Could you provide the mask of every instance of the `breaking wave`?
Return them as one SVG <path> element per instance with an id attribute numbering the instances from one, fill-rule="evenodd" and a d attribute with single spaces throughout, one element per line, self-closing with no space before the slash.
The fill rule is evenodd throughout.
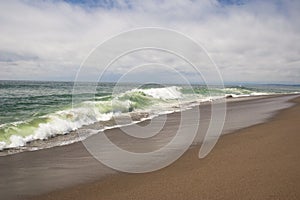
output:
<path id="1" fill-rule="evenodd" d="M 70 106 L 58 111 L 39 116 L 35 116 L 28 120 L 6 123 L 0 125 L 0 150 L 25 146 L 28 142 L 36 140 L 45 140 L 54 136 L 67 134 L 80 128 L 86 125 L 90 125 L 96 122 L 104 122 L 110 120 L 114 117 L 130 113 L 139 112 L 148 113 L 147 116 L 151 116 L 174 111 L 183 105 L 187 105 L 192 102 L 197 102 L 210 101 L 214 99 L 228 97 L 234 97 L 275 94 L 272 92 L 268 92 L 250 89 L 243 87 L 232 87 L 221 89 L 209 89 L 205 87 L 192 87 L 194 89 L 177 86 L 169 86 L 171 87 L 147 88 L 135 88 L 116 95 L 109 93 L 103 96 L 97 96 L 92 100 L 83 101 L 77 105 Z"/>

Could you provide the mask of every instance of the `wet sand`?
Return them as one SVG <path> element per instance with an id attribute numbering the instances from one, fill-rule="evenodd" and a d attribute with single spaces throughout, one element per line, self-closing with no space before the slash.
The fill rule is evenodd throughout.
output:
<path id="1" fill-rule="evenodd" d="M 216 199 L 237 198 L 241 197 L 251 199 L 256 198 L 251 195 L 263 194 L 262 199 L 274 199 L 272 195 L 281 199 L 282 195 L 300 195 L 294 192 L 299 188 L 299 170 L 294 168 L 298 166 L 299 157 L 292 149 L 299 151 L 299 127 L 297 123 L 299 119 L 299 105 L 283 111 L 267 123 L 244 129 L 233 134 L 223 136 L 209 156 L 204 159 L 198 160 L 199 146 L 195 146 L 186 152 L 184 156 L 168 167 L 152 173 L 134 175 L 116 172 L 101 164 L 90 155 L 81 142 L 69 145 L 31 152 L 26 152 L 0 157 L 0 195 L 1 199 L 150 199 Z M 279 110 L 291 106 L 291 102 L 286 101 L 296 96 L 278 96 L 274 97 L 258 97 L 242 99 L 235 99 L 227 104 L 227 114 L 223 134 L 245 127 L 265 122 Z M 147 142 L 139 140 L 129 140 L 123 136 L 119 136 L 120 129 L 111 129 L 106 132 L 107 136 L 123 148 L 139 152 L 156 149 L 161 146 L 172 137 L 177 128 L 176 124 L 180 121 L 180 112 L 167 115 L 166 127 L 162 131 L 162 138 L 154 137 Z M 209 105 L 204 105 L 200 107 L 201 117 L 200 128 L 194 144 L 199 144 L 203 139 L 210 116 Z M 280 155 L 288 151 L 288 155 Z M 149 123 L 145 121 L 141 125 Z M 293 143 L 298 146 L 297 150 Z M 132 145 L 135 149 L 130 149 Z"/>
<path id="2" fill-rule="evenodd" d="M 280 112 L 267 122 L 262 124 L 256 125 L 222 136 L 213 150 L 208 156 L 203 159 L 198 159 L 199 146 L 196 146 L 186 152 L 181 158 L 171 165 L 161 170 L 150 173 L 142 174 L 117 174 L 105 179 L 68 188 L 56 191 L 33 198 L 47 200 L 56 199 L 111 199 L 182 199 L 241 199 L 300 199 L 300 104 L 300 97 L 292 101 L 297 104 Z"/>

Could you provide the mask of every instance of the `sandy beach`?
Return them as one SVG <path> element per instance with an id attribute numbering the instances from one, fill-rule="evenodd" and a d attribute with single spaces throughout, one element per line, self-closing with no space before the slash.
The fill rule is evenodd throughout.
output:
<path id="1" fill-rule="evenodd" d="M 299 122 L 300 118 L 300 97 L 291 101 L 297 104 L 289 108 L 282 110 L 266 123 L 256 125 L 236 131 L 232 134 L 227 134 L 221 137 L 214 149 L 205 159 L 198 159 L 199 146 L 196 146 L 186 152 L 181 158 L 171 165 L 161 170 L 145 174 L 126 174 L 124 173 L 112 175 L 102 180 L 87 183 L 37 196 L 31 199 L 116 199 L 229 199 L 300 199 L 300 156 L 299 152 L 300 142 L 300 126 Z"/>

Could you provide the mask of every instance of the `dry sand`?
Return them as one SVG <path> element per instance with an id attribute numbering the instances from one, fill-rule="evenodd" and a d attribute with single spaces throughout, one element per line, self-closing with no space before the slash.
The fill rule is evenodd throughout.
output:
<path id="1" fill-rule="evenodd" d="M 107 200 L 138 199 L 173 199 L 190 199 L 274 199 L 300 199 L 300 98 L 292 100 L 298 104 L 280 112 L 268 122 L 263 124 L 257 125 L 237 131 L 232 134 L 224 135 L 219 141 L 211 153 L 205 159 L 198 159 L 198 155 L 199 147 L 195 147 L 189 150 L 178 160 L 168 167 L 155 172 L 144 174 L 117 174 L 102 180 L 56 191 L 40 196 L 33 198 L 47 200 L 70 199 L 74 200 L 81 199 L 103 199 Z"/>

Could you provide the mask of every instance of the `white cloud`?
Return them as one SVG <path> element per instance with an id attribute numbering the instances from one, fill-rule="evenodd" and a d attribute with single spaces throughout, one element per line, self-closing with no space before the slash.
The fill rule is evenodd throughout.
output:
<path id="1" fill-rule="evenodd" d="M 73 80 L 79 65 L 92 49 L 99 43 L 120 32 L 134 28 L 148 26 L 158 26 L 177 30 L 193 38 L 204 46 L 219 67 L 225 81 L 282 82 L 300 83 L 299 71 L 300 49 L 300 2 L 291 0 L 263 1 L 250 0 L 241 5 L 224 5 L 215 0 L 187 1 L 136 1 L 132 0 L 127 3 L 123 1 L 116 1 L 113 7 L 101 6 L 93 7 L 86 5 L 69 3 L 57 1 L 2 1 L 0 8 L 0 79 L 39 79 L 56 80 L 60 79 Z M 179 69 L 187 75 L 191 71 Z M 123 65 L 125 70 L 129 64 Z"/>

